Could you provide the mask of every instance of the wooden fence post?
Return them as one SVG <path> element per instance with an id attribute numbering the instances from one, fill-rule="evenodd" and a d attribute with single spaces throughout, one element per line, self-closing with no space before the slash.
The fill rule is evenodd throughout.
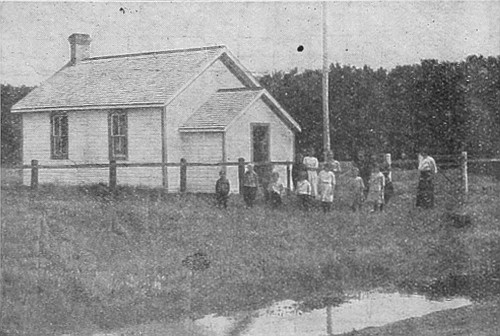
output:
<path id="1" fill-rule="evenodd" d="M 38 160 L 32 160 L 31 163 L 31 189 L 36 190 L 38 187 Z"/>
<path id="2" fill-rule="evenodd" d="M 116 190 L 117 180 L 117 171 L 116 160 L 112 159 L 114 160 L 110 160 L 109 169 L 109 186 L 110 190 L 114 192 Z"/>
<path id="3" fill-rule="evenodd" d="M 239 192 L 241 196 L 243 193 L 243 184 L 245 169 L 245 159 L 243 158 L 239 158 L 238 161 L 238 174 L 239 188 Z"/>
<path id="4" fill-rule="evenodd" d="M 287 175 L 287 190 L 290 191 L 291 189 L 291 171 L 290 164 L 287 163 L 286 167 Z"/>
<path id="5" fill-rule="evenodd" d="M 464 151 L 462 153 L 462 173 L 464 185 L 464 190 L 465 196 L 467 196 L 469 191 L 468 182 L 467 157 L 467 153 L 468 152 Z"/>
<path id="6" fill-rule="evenodd" d="M 167 166 L 165 162 L 162 162 L 162 185 L 163 189 L 168 190 L 168 170 Z"/>
<path id="7" fill-rule="evenodd" d="M 333 335 L 332 328 L 332 305 L 330 304 L 328 304 L 326 308 L 326 326 L 327 334 L 328 336 Z"/>
<path id="8" fill-rule="evenodd" d="M 186 192 L 187 178 L 187 164 L 186 159 L 182 158 L 181 157 L 180 164 L 180 192 Z"/>

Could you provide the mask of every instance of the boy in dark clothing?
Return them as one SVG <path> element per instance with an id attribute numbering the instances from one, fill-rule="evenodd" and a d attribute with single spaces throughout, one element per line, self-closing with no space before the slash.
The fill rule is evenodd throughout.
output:
<path id="1" fill-rule="evenodd" d="M 299 179 L 295 191 L 297 195 L 304 210 L 308 211 L 309 209 L 311 193 L 311 186 L 308 180 L 307 179 L 307 173 L 306 171 L 302 171 L 299 175 Z"/>
<path id="2" fill-rule="evenodd" d="M 359 176 L 359 169 L 354 167 L 353 172 L 353 176 L 354 178 L 351 183 L 351 189 L 352 197 L 351 204 L 351 208 L 355 213 L 357 210 L 361 211 L 363 203 L 365 198 L 364 194 L 366 189 L 364 183 L 363 179 Z"/>
<path id="3" fill-rule="evenodd" d="M 230 184 L 228 180 L 224 171 L 219 172 L 220 177 L 216 183 L 215 189 L 216 195 L 217 205 L 219 208 L 222 207 L 227 208 L 227 202 L 229 197 L 230 185 Z"/>

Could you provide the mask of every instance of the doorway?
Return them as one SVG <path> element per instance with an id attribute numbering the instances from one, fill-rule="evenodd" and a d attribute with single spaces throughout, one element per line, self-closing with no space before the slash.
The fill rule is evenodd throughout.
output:
<path id="1" fill-rule="evenodd" d="M 252 124 L 252 161 L 257 163 L 268 162 L 270 157 L 269 152 L 269 124 Z"/>

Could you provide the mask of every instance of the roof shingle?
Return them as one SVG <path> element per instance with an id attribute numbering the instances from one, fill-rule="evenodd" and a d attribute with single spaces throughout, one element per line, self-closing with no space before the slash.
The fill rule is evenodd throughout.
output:
<path id="1" fill-rule="evenodd" d="M 252 89 L 245 88 L 243 89 L 220 90 L 210 97 L 210 99 L 206 102 L 178 129 L 182 130 L 216 129 L 222 130 L 237 116 L 264 91 L 262 88 Z"/>
<path id="2" fill-rule="evenodd" d="M 98 106 L 144 104 L 164 104 L 185 84 L 208 64 L 219 56 L 224 46 L 200 48 L 102 57 L 90 58 L 80 62 L 73 66 L 66 66 L 33 91 L 16 105 L 12 110 L 31 110 L 45 108 L 87 107 Z"/>

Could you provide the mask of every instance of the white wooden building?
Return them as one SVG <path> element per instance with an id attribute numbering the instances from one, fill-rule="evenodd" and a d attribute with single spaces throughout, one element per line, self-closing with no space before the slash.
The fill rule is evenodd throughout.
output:
<path id="1" fill-rule="evenodd" d="M 69 37 L 71 56 L 69 63 L 43 83 L 12 108 L 12 113 L 21 113 L 23 122 L 23 163 L 28 166 L 32 160 L 38 160 L 41 166 L 51 166 L 89 164 L 108 164 L 111 159 L 128 164 L 161 163 L 179 163 L 182 157 L 188 162 L 207 163 L 236 162 L 241 157 L 248 161 L 292 161 L 294 156 L 294 136 L 301 128 L 226 47 L 220 46 L 96 57 L 90 57 L 90 35 L 74 34 Z M 179 167 L 118 167 L 117 182 L 121 185 L 164 187 L 173 192 L 179 191 Z M 108 183 L 108 168 L 63 168 L 59 169 L 40 169 L 39 183 L 72 184 Z M 187 192 L 212 192 L 220 167 L 188 167 Z M 233 191 L 238 191 L 237 168 L 232 166 L 226 169 Z M 30 169 L 24 169 L 24 184 L 30 184 Z M 287 176 L 283 165 L 279 175 Z"/>

